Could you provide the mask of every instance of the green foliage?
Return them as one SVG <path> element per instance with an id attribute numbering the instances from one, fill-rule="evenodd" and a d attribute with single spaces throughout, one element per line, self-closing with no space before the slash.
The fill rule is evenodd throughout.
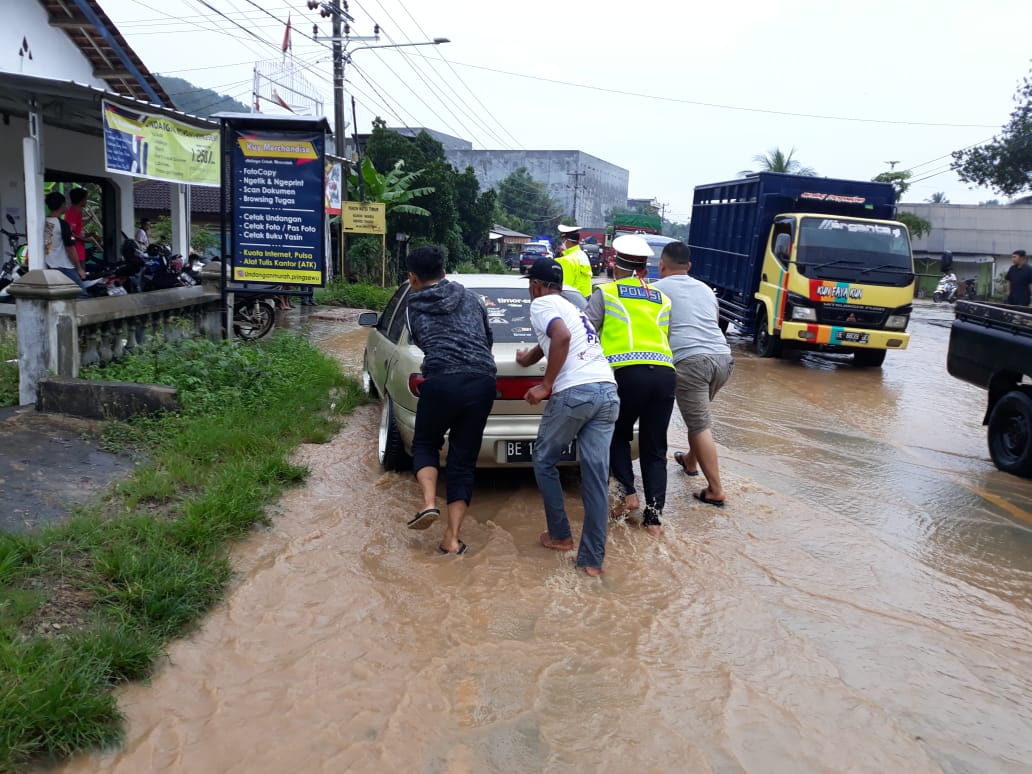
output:
<path id="1" fill-rule="evenodd" d="M 182 390 L 185 412 L 142 423 L 149 459 L 105 498 L 66 522 L 29 537 L 0 534 L 0 772 L 25 766 L 28 762 L 66 757 L 81 749 L 116 744 L 122 737 L 122 719 L 110 689 L 119 682 L 147 677 L 168 638 L 186 633 L 222 597 L 232 572 L 228 559 L 229 542 L 265 519 L 264 506 L 306 476 L 306 470 L 288 461 L 298 443 L 327 440 L 336 425 L 335 414 L 347 412 L 364 399 L 358 383 L 341 375 L 338 364 L 298 336 L 282 335 L 251 346 L 222 342 L 164 344 L 93 375 L 175 383 Z M 67 631 L 42 635 L 30 625 L 42 602 L 70 589 L 89 606 L 78 625 Z M 141 428 L 121 425 L 122 440 Z M 203 373 L 202 384 L 188 378 Z"/>
<path id="2" fill-rule="evenodd" d="M 787 154 L 778 147 L 774 147 L 764 154 L 758 154 L 752 158 L 759 166 L 758 171 L 776 172 L 806 176 L 816 176 L 817 172 L 813 168 L 805 166 L 793 157 L 796 149 L 793 147 Z M 754 175 L 755 171 L 744 170 L 739 173 L 743 176 Z"/>
<path id="3" fill-rule="evenodd" d="M 16 335 L 12 331 L 0 330 L 0 407 L 5 407 L 18 405 L 19 397 L 19 377 L 17 343 Z"/>
<path id="4" fill-rule="evenodd" d="M 507 217 L 506 227 L 532 235 L 554 231 L 562 215 L 559 205 L 549 196 L 545 184 L 534 179 L 525 167 L 520 167 L 497 185 L 497 201 L 499 211 Z"/>
<path id="5" fill-rule="evenodd" d="M 944 192 L 936 192 L 926 199 L 926 202 L 936 204 L 949 204 L 949 200 Z"/>
<path id="6" fill-rule="evenodd" d="M 1007 196 L 1012 196 L 1032 189 L 1032 76 L 1026 76 L 1014 97 L 1017 106 L 1011 113 L 1009 122 L 1001 128 L 1001 133 L 988 142 L 979 146 L 954 152 L 951 167 L 962 181 L 987 187 Z"/>
<path id="7" fill-rule="evenodd" d="M 350 308 L 365 309 L 381 312 L 395 291 L 394 287 L 381 288 L 378 284 L 358 283 L 348 283 L 340 279 L 335 279 L 324 288 L 315 290 L 315 300 L 322 305 L 337 305 Z"/>
<path id="8" fill-rule="evenodd" d="M 157 80 L 175 103 L 175 107 L 183 112 L 200 116 L 207 117 L 219 112 L 250 112 L 250 108 L 230 96 L 220 94 L 210 89 L 196 86 L 184 79 L 161 75 L 156 75 Z"/>
<path id="9" fill-rule="evenodd" d="M 896 202 L 901 201 L 903 196 L 910 187 L 909 181 L 912 176 L 911 171 L 902 170 L 900 171 L 890 171 L 881 173 L 873 177 L 871 181 L 878 182 L 890 183 L 896 191 Z"/>
<path id="10" fill-rule="evenodd" d="M 414 199 L 431 194 L 436 190 L 432 186 L 414 187 L 415 180 L 423 174 L 423 169 L 406 173 L 404 161 L 400 159 L 395 162 L 390 171 L 385 174 L 379 173 L 368 156 L 361 162 L 362 192 L 365 201 L 385 203 L 385 214 L 395 213 L 428 217 L 431 213 L 427 209 L 411 204 Z M 357 192 L 360 188 L 358 174 L 353 171 L 349 175 L 349 190 Z"/>
<path id="11" fill-rule="evenodd" d="M 896 219 L 907 227 L 912 239 L 920 238 L 931 232 L 932 225 L 929 221 L 911 212 L 897 212 Z"/>
<path id="12" fill-rule="evenodd" d="M 202 225 L 191 224 L 191 248 L 201 254 L 217 248 L 219 243 L 219 235 Z M 151 243 L 171 245 L 173 228 L 170 216 L 161 216 L 152 222 L 149 234 Z"/>

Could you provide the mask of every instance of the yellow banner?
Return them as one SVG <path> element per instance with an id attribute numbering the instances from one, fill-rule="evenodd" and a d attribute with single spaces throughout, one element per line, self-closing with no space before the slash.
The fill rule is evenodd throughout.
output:
<path id="1" fill-rule="evenodd" d="M 200 128 L 157 114 L 146 113 L 103 101 L 105 152 L 105 167 L 107 171 L 149 179 L 216 187 L 220 185 L 219 162 L 219 131 L 217 127 Z"/>
<path id="2" fill-rule="evenodd" d="M 237 139 L 244 157 L 271 158 L 313 160 L 319 158 L 312 142 L 304 141 L 272 140 L 245 137 Z"/>
<path id="3" fill-rule="evenodd" d="M 347 233 L 386 234 L 385 211 L 385 203 L 345 201 L 341 203 L 343 231 Z"/>

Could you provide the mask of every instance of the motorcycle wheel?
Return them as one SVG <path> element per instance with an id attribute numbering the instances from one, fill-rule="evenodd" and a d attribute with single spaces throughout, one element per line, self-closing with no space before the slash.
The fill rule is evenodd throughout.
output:
<path id="1" fill-rule="evenodd" d="M 933 302 L 938 303 L 942 301 L 943 299 L 942 293 L 937 291 L 933 293 Z"/>
<path id="2" fill-rule="evenodd" d="M 275 323 L 275 311 L 269 302 L 260 300 L 250 300 L 237 303 L 234 307 L 233 326 L 234 335 L 244 340 L 251 341 L 261 339 L 270 333 Z"/>

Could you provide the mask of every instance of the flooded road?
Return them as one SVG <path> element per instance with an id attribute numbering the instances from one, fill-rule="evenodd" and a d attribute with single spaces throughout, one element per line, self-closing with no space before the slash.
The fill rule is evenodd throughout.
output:
<path id="1" fill-rule="evenodd" d="M 671 454 L 687 440 L 678 416 L 672 426 L 666 535 L 657 540 L 627 522 L 611 528 L 604 579 L 576 574 L 567 557 L 536 545 L 544 516 L 531 472 L 481 472 L 463 536 L 471 551 L 464 557 L 434 556 L 441 526 L 417 533 L 404 528 L 419 498 L 412 476 L 382 473 L 376 461 L 377 405 L 359 408 L 331 444 L 303 447 L 298 457 L 313 469 L 308 485 L 285 496 L 270 527 L 241 543 L 233 554 L 237 577 L 226 600 L 191 638 L 174 643 L 152 684 L 130 686 L 118 693 L 129 727 L 124 750 L 78 759 L 67 772 L 493 772 L 497 771 L 702 772 L 1020 772 L 1032 765 L 1032 482 L 997 472 L 988 459 L 983 428 L 984 394 L 946 375 L 945 354 L 952 308 L 920 306 L 909 351 L 889 354 L 883 369 L 860 369 L 822 354 L 781 361 L 761 360 L 735 337 L 736 374 L 714 404 L 728 506 L 720 511 L 690 498 L 699 481 L 679 474 Z M 319 343 L 357 373 L 366 332 L 317 323 Z M 571 516 L 579 523 L 579 503 L 571 487 Z"/>

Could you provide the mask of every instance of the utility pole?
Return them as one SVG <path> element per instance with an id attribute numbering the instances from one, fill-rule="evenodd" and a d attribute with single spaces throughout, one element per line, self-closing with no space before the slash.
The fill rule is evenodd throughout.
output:
<path id="1" fill-rule="evenodd" d="M 573 201 L 573 209 L 572 216 L 575 223 L 578 223 L 577 218 L 577 210 L 578 192 L 580 185 L 579 178 L 587 174 L 585 171 L 578 171 L 576 172 L 568 172 L 567 175 L 574 178 L 574 183 L 573 188 L 574 192 Z"/>
<path id="2" fill-rule="evenodd" d="M 311 10 L 319 10 L 322 17 L 331 19 L 332 27 L 332 51 L 334 114 L 334 138 L 336 155 L 343 157 L 346 133 L 344 93 L 343 89 L 344 71 L 344 35 L 350 35 L 350 27 L 348 23 L 355 21 L 348 11 L 347 0 L 327 0 L 323 2 L 316 0 L 308 0 L 307 7 Z M 318 36 L 318 27 L 313 28 L 313 38 Z"/>

